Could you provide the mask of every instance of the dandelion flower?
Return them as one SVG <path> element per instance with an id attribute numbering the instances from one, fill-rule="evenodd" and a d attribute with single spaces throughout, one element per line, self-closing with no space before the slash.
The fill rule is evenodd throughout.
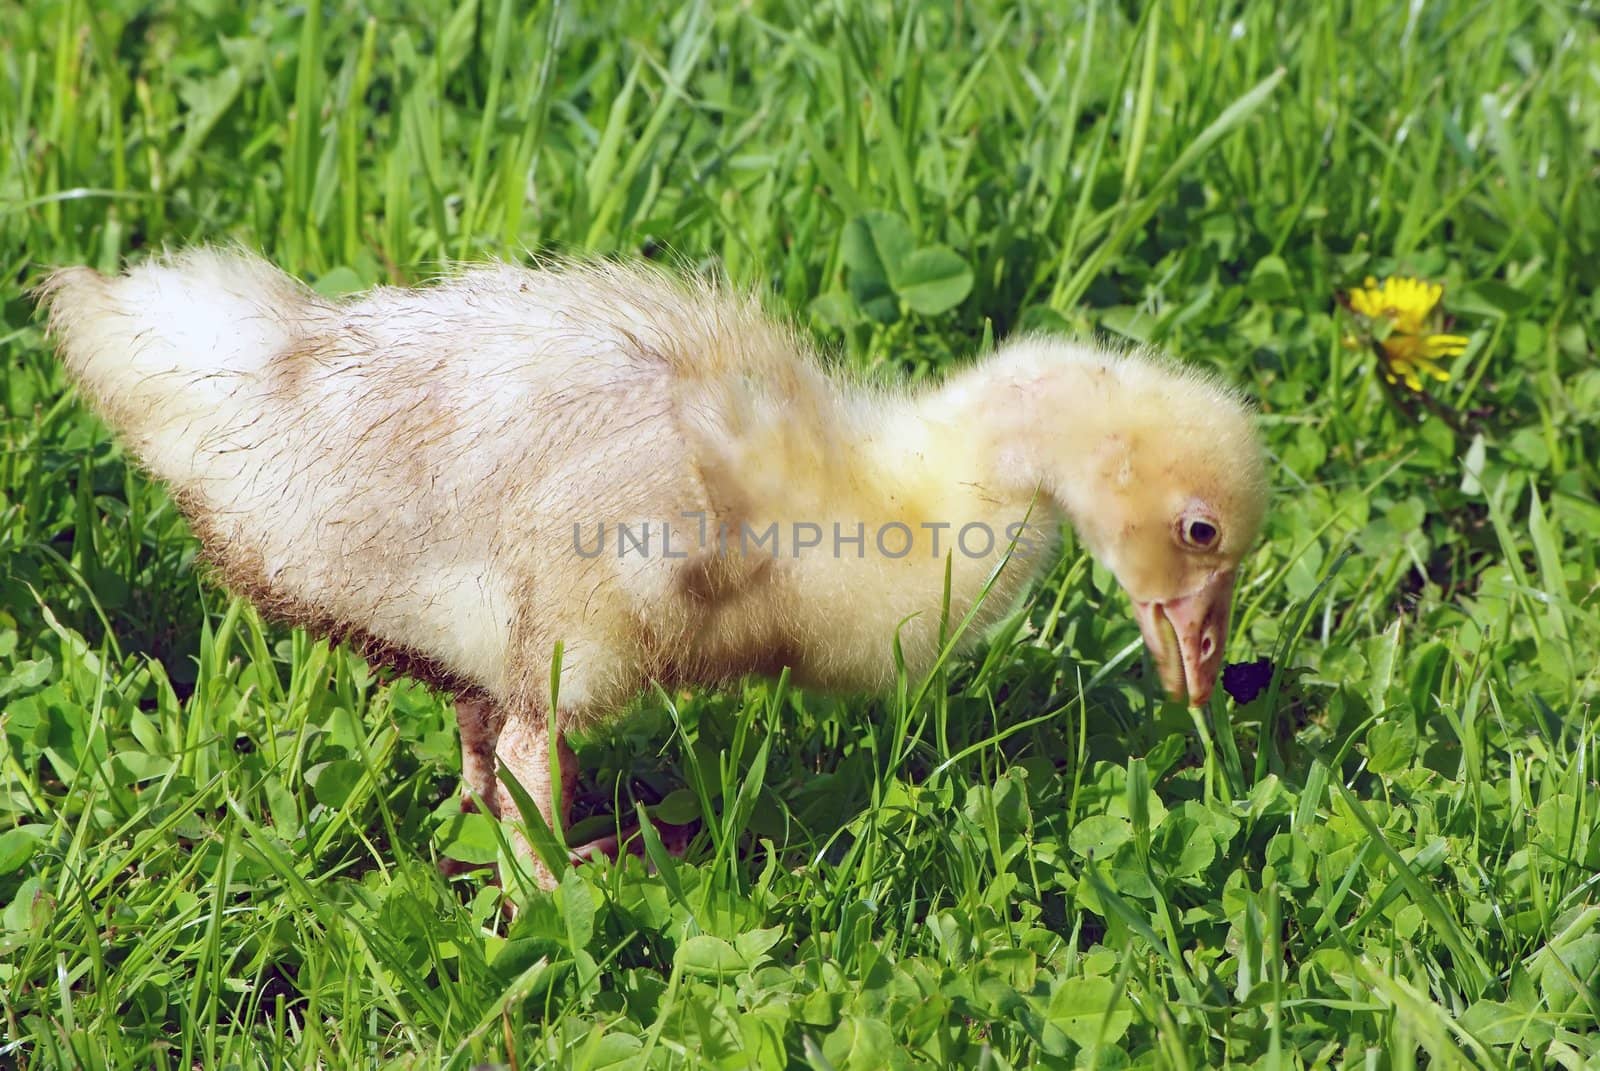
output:
<path id="1" fill-rule="evenodd" d="M 1395 332 L 1380 342 L 1383 358 L 1383 366 L 1380 370 L 1390 383 L 1403 382 L 1411 391 L 1420 392 L 1422 388 L 1419 372 L 1439 381 L 1449 381 L 1450 374 L 1437 363 L 1438 358 L 1457 356 L 1465 350 L 1469 339 L 1463 336 L 1444 334 L 1414 335 Z"/>
<path id="2" fill-rule="evenodd" d="M 1418 334 L 1423 330 L 1429 316 L 1439 304 L 1443 291 L 1442 285 L 1413 278 L 1399 277 L 1387 278 L 1380 283 L 1370 276 L 1365 279 L 1364 287 L 1351 290 L 1348 303 L 1353 311 L 1371 320 L 1388 318 L 1394 330 L 1410 334 Z"/>
<path id="3" fill-rule="evenodd" d="M 1407 277 L 1387 278 L 1381 282 L 1368 276 L 1363 287 L 1353 289 L 1346 297 L 1347 308 L 1358 317 L 1381 358 L 1380 371 L 1390 384 L 1403 382 L 1411 391 L 1421 392 L 1423 376 L 1446 382 L 1451 376 L 1438 364 L 1439 359 L 1457 356 L 1466 349 L 1468 337 L 1436 332 L 1443 315 L 1439 305 L 1444 291 L 1441 285 Z"/>

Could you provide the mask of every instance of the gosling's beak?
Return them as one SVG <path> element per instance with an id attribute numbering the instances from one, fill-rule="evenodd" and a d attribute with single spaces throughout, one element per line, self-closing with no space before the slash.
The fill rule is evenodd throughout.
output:
<path id="1" fill-rule="evenodd" d="M 1136 616 L 1145 642 L 1156 663 L 1164 690 L 1175 700 L 1187 699 L 1191 706 L 1204 706 L 1212 692 L 1226 643 L 1235 575 L 1232 570 L 1221 570 L 1212 574 L 1198 590 L 1174 599 L 1134 602 Z"/>

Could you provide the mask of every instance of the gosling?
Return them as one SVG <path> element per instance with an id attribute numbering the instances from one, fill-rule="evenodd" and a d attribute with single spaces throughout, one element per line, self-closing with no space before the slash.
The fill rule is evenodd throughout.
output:
<path id="1" fill-rule="evenodd" d="M 478 265 L 423 289 L 378 288 L 348 301 L 328 301 L 253 255 L 202 247 L 153 260 L 110 278 L 83 267 L 58 270 L 38 289 L 63 363 L 85 397 L 150 473 L 170 488 L 222 582 L 270 615 L 335 639 L 455 694 L 465 793 L 507 819 L 517 812 L 496 766 L 525 787 L 552 828 L 563 829 L 577 769 L 564 734 L 611 718 L 648 684 L 711 686 L 787 668 L 801 686 L 855 693 L 883 690 L 895 678 L 894 644 L 913 675 L 929 670 L 941 650 L 941 623 L 972 616 L 970 638 L 1013 608 L 1051 559 L 1062 520 L 1125 588 L 1165 690 L 1175 699 L 1206 703 L 1223 654 L 1238 563 L 1260 534 L 1266 497 L 1263 455 L 1247 406 L 1214 378 L 1150 353 L 1125 353 L 1046 336 L 1021 337 L 930 389 L 892 390 L 828 374 L 796 332 L 764 315 L 753 297 L 635 264 Z"/>

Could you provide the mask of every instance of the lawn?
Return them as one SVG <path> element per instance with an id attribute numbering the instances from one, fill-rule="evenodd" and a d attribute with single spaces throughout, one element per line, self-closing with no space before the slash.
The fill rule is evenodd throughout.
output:
<path id="1" fill-rule="evenodd" d="M 975 0 L 936 4 L 400 2 L 269 4 L 32 0 L 0 5 L 0 334 L 0 1067 L 1075 1067 L 1600 1068 L 1600 474 L 1600 10 L 1591 0 L 1172 4 Z M 1275 665 L 1268 687 L 1194 711 L 1161 700 L 1125 596 L 1072 542 L 1044 584 L 976 650 L 881 698 L 824 697 L 757 680 L 727 694 L 646 694 L 626 721 L 580 740 L 582 812 L 703 820 L 684 858 L 578 866 L 509 921 L 482 875 L 442 877 L 438 860 L 493 855 L 496 830 L 458 815 L 456 731 L 447 699 L 269 621 L 208 583 L 183 520 L 64 384 L 27 291 L 54 264 L 115 266 L 165 246 L 231 239 L 257 249 L 328 294 L 426 278 L 451 261 L 554 250 L 651 257 L 756 287 L 839 363 L 911 379 L 934 376 L 1020 329 L 1046 328 L 1154 343 L 1237 382 L 1259 404 L 1275 490 L 1264 539 L 1242 568 L 1229 661 Z M 1336 295 L 1391 274 L 1437 280 L 1466 349 L 1418 391 L 1385 382 Z"/>

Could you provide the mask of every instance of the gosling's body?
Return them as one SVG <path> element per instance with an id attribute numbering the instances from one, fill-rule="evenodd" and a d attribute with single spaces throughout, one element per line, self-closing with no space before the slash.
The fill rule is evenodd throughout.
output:
<path id="1" fill-rule="evenodd" d="M 360 633 L 450 682 L 510 700 L 532 680 L 546 682 L 553 644 L 563 643 L 563 697 L 576 710 L 621 704 L 651 675 L 702 683 L 788 664 L 799 678 L 831 688 L 871 690 L 885 681 L 888 647 L 897 632 L 915 668 L 934 651 L 942 576 L 960 527 L 977 521 L 1000 536 L 989 554 L 957 555 L 953 613 L 963 613 L 998 559 L 1007 528 L 1027 515 L 1031 496 L 986 486 L 931 429 L 910 443 L 893 424 L 894 396 L 835 385 L 796 342 L 745 301 L 706 290 L 685 290 L 652 272 L 606 267 L 547 271 L 486 267 L 426 290 L 379 290 L 346 307 L 320 299 L 259 262 L 202 251 L 110 284 L 88 273 L 60 276 L 53 288 L 88 298 L 56 306 L 55 323 L 78 381 L 152 474 L 172 486 L 229 584 L 283 618 Z M 922 489 L 904 478 L 913 459 L 934 464 L 953 485 Z M 1028 580 L 1021 568 L 1006 571 L 996 608 Z M 75 315 L 99 300 L 113 315 L 90 322 Z M 1050 529 L 1051 504 L 1038 503 L 1033 516 Z M 965 542 L 975 552 L 986 544 L 976 528 Z"/>
<path id="2" fill-rule="evenodd" d="M 256 258 L 199 249 L 108 279 L 81 268 L 56 273 L 42 288 L 64 361 L 83 391 L 152 474 L 169 484 L 227 584 L 280 617 L 344 637 L 456 691 L 460 702 L 466 784 L 505 813 L 492 773 L 495 756 L 539 798 L 547 796 L 551 661 L 559 643 L 562 665 L 554 714 L 560 730 L 616 712 L 649 681 L 708 684 L 788 666 L 801 684 L 871 692 L 892 680 L 896 639 L 913 672 L 930 665 L 939 643 L 948 558 L 950 620 L 961 620 L 989 584 L 972 636 L 1009 608 L 1050 558 L 1049 535 L 1068 517 L 1138 601 L 1187 595 L 1234 566 L 1260 525 L 1260 451 L 1233 395 L 1170 364 L 1046 340 L 1023 341 L 920 396 L 830 378 L 805 346 L 744 297 L 649 270 L 608 265 L 474 268 L 428 289 L 377 289 L 349 303 L 326 301 Z M 1170 553 L 1172 513 L 1194 500 L 1232 515 L 1208 561 Z"/>

